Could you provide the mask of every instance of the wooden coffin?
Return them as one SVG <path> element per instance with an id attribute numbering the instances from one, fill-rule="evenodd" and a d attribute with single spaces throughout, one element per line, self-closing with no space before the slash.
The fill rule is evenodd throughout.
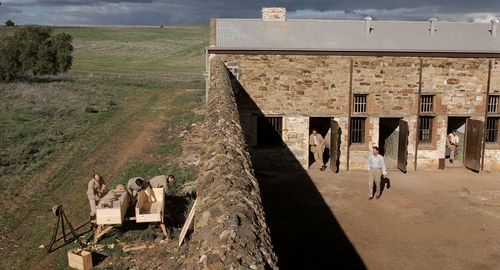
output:
<path id="1" fill-rule="evenodd" d="M 103 225 L 122 224 L 124 220 L 125 216 L 129 203 L 129 194 L 125 191 L 119 191 L 113 190 L 116 195 L 114 199 L 111 192 L 102 198 L 96 208 L 96 223 L 99 225 Z"/>
<path id="2" fill-rule="evenodd" d="M 70 268 L 84 270 L 92 269 L 93 265 L 92 260 L 92 255 L 91 253 L 87 251 L 83 251 L 77 252 L 75 250 L 72 250 L 68 251 L 68 264 Z"/>
<path id="3" fill-rule="evenodd" d="M 155 222 L 163 222 L 164 202 L 164 192 L 163 188 L 149 188 L 139 192 L 135 209 L 136 219 L 136 223 Z"/>

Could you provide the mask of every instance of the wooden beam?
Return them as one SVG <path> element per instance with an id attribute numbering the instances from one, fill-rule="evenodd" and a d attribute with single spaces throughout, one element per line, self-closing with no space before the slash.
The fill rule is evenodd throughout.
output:
<path id="1" fill-rule="evenodd" d="M 198 200 L 198 198 L 196 198 L 190 211 L 187 219 L 181 231 L 179 238 L 179 244 L 177 245 L 181 246 L 189 228 L 194 217 L 196 205 Z"/>

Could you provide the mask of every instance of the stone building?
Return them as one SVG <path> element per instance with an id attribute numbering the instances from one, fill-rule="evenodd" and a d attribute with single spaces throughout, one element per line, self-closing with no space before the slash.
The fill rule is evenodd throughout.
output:
<path id="1" fill-rule="evenodd" d="M 446 146 L 447 134 L 456 129 L 461 137 L 456 164 L 478 170 L 500 170 L 500 31 L 497 19 L 487 23 L 443 22 L 432 19 L 423 22 L 391 21 L 374 21 L 369 17 L 359 21 L 313 20 L 286 20 L 286 10 L 282 8 L 264 8 L 262 19 L 211 19 L 210 45 L 207 49 L 207 59 L 220 56 L 233 75 L 241 122 L 256 167 L 269 166 L 297 166 L 308 168 L 311 163 L 308 140 L 312 127 L 325 135 L 331 127 L 338 147 L 329 153 L 335 162 L 330 167 L 342 170 L 365 169 L 367 156 L 374 145 L 380 146 L 389 167 L 405 170 L 442 168 L 444 159 L 450 154 Z M 209 60 L 206 74 L 210 73 Z"/>

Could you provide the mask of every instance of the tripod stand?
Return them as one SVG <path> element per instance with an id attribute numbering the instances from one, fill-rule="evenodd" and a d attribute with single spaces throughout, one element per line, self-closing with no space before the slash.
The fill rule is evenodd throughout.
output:
<path id="1" fill-rule="evenodd" d="M 65 214 L 61 204 L 56 206 L 52 207 L 52 212 L 57 216 L 57 220 L 55 224 L 50 244 L 49 244 L 47 252 L 49 253 L 58 248 L 53 248 L 54 244 L 61 239 L 61 237 L 57 238 L 59 227 L 61 227 L 62 231 L 62 238 L 64 239 L 64 243 L 61 246 L 67 243 L 72 240 L 66 232 L 65 227 L 66 222 L 68 226 L 74 239 L 77 240 L 81 248 L 85 248 L 87 246 L 82 243 L 76 234 L 74 229 L 71 223 Z"/>

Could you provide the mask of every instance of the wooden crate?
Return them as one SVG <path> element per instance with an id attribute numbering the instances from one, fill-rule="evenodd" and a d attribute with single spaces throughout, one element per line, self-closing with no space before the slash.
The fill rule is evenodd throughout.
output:
<path id="1" fill-rule="evenodd" d="M 69 267 L 74 269 L 85 270 L 92 269 L 93 266 L 92 261 L 92 255 L 90 252 L 86 251 L 76 252 L 75 250 L 72 250 L 68 251 L 68 263 Z"/>
<path id="2" fill-rule="evenodd" d="M 145 190 L 140 192 L 139 191 L 136 207 L 135 206 L 136 221 L 137 223 L 152 222 L 163 222 L 164 202 L 164 192 L 163 188 L 149 188 Z M 151 195 L 154 194 L 154 197 Z"/>
<path id="3" fill-rule="evenodd" d="M 103 197 L 96 208 L 96 223 L 99 225 L 105 225 L 122 224 L 124 220 L 125 216 L 129 203 L 129 196 L 128 192 L 124 191 L 118 191 L 114 190 L 119 196 L 117 200 L 113 200 L 110 204 L 109 194 Z"/>

